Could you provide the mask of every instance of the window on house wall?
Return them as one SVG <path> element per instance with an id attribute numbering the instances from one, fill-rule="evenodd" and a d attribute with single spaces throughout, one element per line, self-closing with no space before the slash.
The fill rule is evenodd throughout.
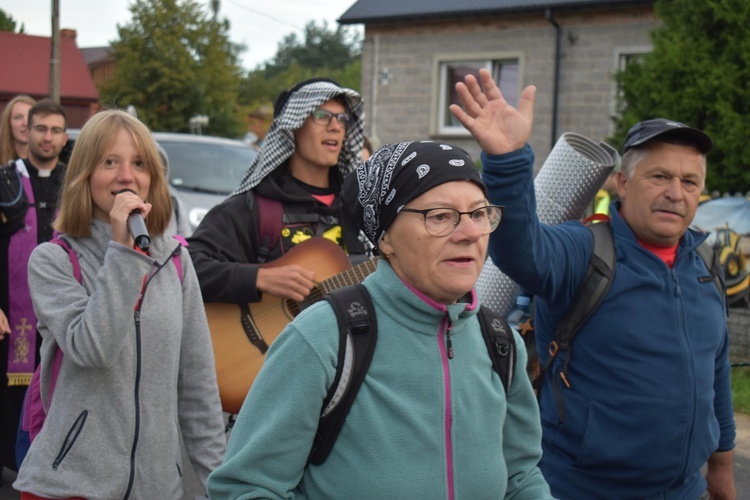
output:
<path id="1" fill-rule="evenodd" d="M 641 47 L 637 48 L 631 48 L 619 51 L 616 54 L 617 71 L 622 71 L 626 69 L 629 64 L 636 63 L 642 60 L 645 55 L 650 52 L 650 48 Z M 622 107 L 627 107 L 627 102 L 625 104 L 620 86 L 614 82 L 612 98 L 610 106 L 611 116 L 616 116 L 619 114 L 617 109 L 618 101 L 621 101 Z M 614 132 L 614 121 L 610 125 L 610 133 Z"/>
<path id="2" fill-rule="evenodd" d="M 624 70 L 630 63 L 639 61 L 646 55 L 645 52 L 640 52 L 636 53 L 619 53 L 618 70 Z"/>
<path id="3" fill-rule="evenodd" d="M 506 100 L 513 106 L 517 106 L 520 93 L 520 84 L 519 63 L 518 59 L 493 60 L 484 59 L 480 60 L 444 61 L 439 63 L 439 91 L 437 115 L 437 134 L 452 135 L 456 134 L 464 135 L 468 133 L 458 120 L 454 117 L 449 108 L 451 104 L 461 104 L 455 88 L 456 83 L 463 81 L 466 76 L 470 74 L 478 78 L 480 68 L 485 68 L 490 71 L 495 81 L 498 85 Z"/>

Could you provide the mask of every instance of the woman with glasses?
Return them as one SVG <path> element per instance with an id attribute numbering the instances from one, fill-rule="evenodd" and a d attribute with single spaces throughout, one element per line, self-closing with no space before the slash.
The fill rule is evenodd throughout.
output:
<path id="1" fill-rule="evenodd" d="M 551 499 L 547 484 L 536 465 L 541 456 L 541 432 L 537 403 L 525 371 L 526 355 L 521 338 L 514 333 L 518 354 L 508 394 L 492 365 L 477 317 L 479 305 L 474 286 L 486 258 L 489 235 L 502 221 L 502 207 L 489 204 L 481 176 L 468 154 L 457 147 L 435 142 L 406 142 L 384 146 L 346 178 L 342 192 L 344 206 L 381 255 L 375 271 L 362 282 L 372 299 L 377 323 L 377 342 L 369 369 L 327 459 L 318 465 L 307 464 L 325 398 L 337 372 L 339 344 L 337 320 L 330 304 L 324 300 L 303 311 L 276 339 L 237 419 L 223 464 L 209 477 L 210 498 L 490 498 Z"/>

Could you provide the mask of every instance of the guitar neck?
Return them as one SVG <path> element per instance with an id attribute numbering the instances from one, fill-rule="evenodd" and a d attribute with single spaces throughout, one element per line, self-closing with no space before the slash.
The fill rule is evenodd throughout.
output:
<path id="1" fill-rule="evenodd" d="M 348 269 L 319 283 L 318 286 L 325 294 L 336 289 L 362 282 L 368 275 L 375 271 L 377 264 L 377 257 L 368 260 L 358 265 Z"/>
<path id="2" fill-rule="evenodd" d="M 377 257 L 375 257 L 343 271 L 336 275 L 322 281 L 318 283 L 308 296 L 301 302 L 294 303 L 294 307 L 290 301 L 289 308 L 296 314 L 322 299 L 325 294 L 342 287 L 356 284 L 362 282 L 367 276 L 375 271 L 377 267 Z"/>

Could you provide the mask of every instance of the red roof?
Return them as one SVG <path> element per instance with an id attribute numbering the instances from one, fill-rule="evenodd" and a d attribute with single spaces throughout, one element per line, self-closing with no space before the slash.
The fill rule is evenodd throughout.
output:
<path id="1" fill-rule="evenodd" d="M 32 96 L 48 96 L 51 52 L 51 38 L 6 32 L 0 32 L 0 94 L 28 94 Z M 84 58 L 73 37 L 61 36 L 60 53 L 60 97 L 98 101 L 98 93 Z"/>

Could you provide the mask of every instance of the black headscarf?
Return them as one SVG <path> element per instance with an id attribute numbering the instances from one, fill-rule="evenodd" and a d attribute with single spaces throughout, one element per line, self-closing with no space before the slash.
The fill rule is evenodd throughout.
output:
<path id="1" fill-rule="evenodd" d="M 345 179 L 341 194 L 344 207 L 352 216 L 355 222 L 373 244 L 377 246 L 386 231 L 404 205 L 432 188 L 444 183 L 459 180 L 469 180 L 478 185 L 486 195 L 486 189 L 479 172 L 468 153 L 462 149 L 448 144 L 428 141 L 420 141 L 386 145 L 377 150 L 365 163 L 361 164 Z"/>

